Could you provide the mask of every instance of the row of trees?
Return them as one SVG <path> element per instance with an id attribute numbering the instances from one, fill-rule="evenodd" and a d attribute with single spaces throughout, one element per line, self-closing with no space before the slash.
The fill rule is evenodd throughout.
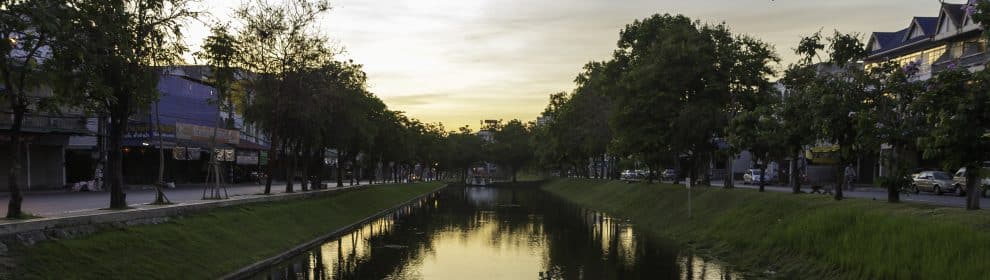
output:
<path id="1" fill-rule="evenodd" d="M 802 39 L 795 51 L 803 59 L 778 72 L 779 59 L 771 45 L 750 37 L 732 34 L 725 25 L 702 24 L 680 15 L 657 15 L 628 24 L 621 32 L 617 48 L 609 61 L 588 63 L 576 79 L 577 87 L 572 93 L 553 94 L 542 117 L 550 120 L 547 126 L 538 127 L 533 133 L 547 140 L 535 143 L 538 162 L 547 168 L 587 170 L 588 159 L 603 158 L 644 163 L 651 171 L 651 180 L 662 166 L 675 166 L 707 185 L 711 158 L 734 158 L 742 149 L 751 152 L 755 161 L 767 162 L 798 158 L 810 146 L 823 142 L 838 146 L 839 169 L 865 155 L 879 158 L 890 171 L 877 181 L 888 190 L 890 202 L 899 202 L 899 193 L 909 186 L 916 153 L 941 162 L 947 168 L 967 167 L 968 209 L 979 209 L 979 164 L 990 156 L 986 132 L 990 127 L 990 97 L 990 72 L 951 68 L 923 81 L 918 78 L 919 64 L 898 65 L 893 63 L 861 64 L 869 53 L 859 35 L 836 32 L 824 37 L 820 32 Z M 801 193 L 799 172 L 790 172 L 789 182 L 795 193 Z M 982 0 L 971 10 L 979 20 L 990 10 Z M 731 160 L 727 160 L 725 187 L 732 188 Z M 777 89 L 771 79 L 779 76 L 783 90 Z M 843 199 L 842 189 L 836 187 L 835 199 Z M 790 170 L 798 170 L 795 160 L 791 160 Z M 843 182 L 840 170 L 835 182 Z"/>
<path id="2" fill-rule="evenodd" d="M 483 160 L 497 160 L 516 170 L 523 155 L 506 145 L 519 146 L 518 135 L 528 135 L 528 128 L 518 121 L 510 122 L 496 135 L 502 145 L 487 145 L 467 127 L 448 133 L 441 124 L 427 124 L 390 109 L 367 89 L 367 77 L 359 63 L 337 59 L 340 50 L 319 29 L 315 23 L 332 9 L 326 0 L 302 0 L 270 1 L 246 1 L 236 10 L 231 22 L 215 22 L 211 33 L 195 56 L 210 66 L 207 82 L 217 91 L 213 101 L 224 112 L 240 111 L 247 122 L 256 125 L 271 138 L 267 174 L 285 174 L 286 192 L 294 191 L 295 178 L 301 178 L 300 187 L 304 190 L 321 187 L 328 167 L 325 156 L 328 151 L 336 151 L 336 185 L 343 185 L 344 168 L 350 168 L 356 177 L 386 181 L 400 181 L 415 175 L 422 178 L 429 174 L 438 180 L 446 170 L 463 176 L 469 167 Z M 109 121 L 106 179 L 111 194 L 110 209 L 127 208 L 124 190 L 122 159 L 123 138 L 128 129 L 128 118 L 137 112 L 147 112 L 159 96 L 157 85 L 165 66 L 180 64 L 188 49 L 181 33 L 187 23 L 207 18 L 205 14 L 193 10 L 187 0 L 26 0 L 0 2 L 0 93 L 9 106 L 14 122 L 10 130 L 10 150 L 14 163 L 9 171 L 8 185 L 11 192 L 8 217 L 21 217 L 22 196 L 18 182 L 22 164 L 22 124 L 25 116 L 38 112 L 60 113 L 67 110 L 80 111 Z M 273 176 L 268 176 L 264 193 L 270 193 Z M 490 157 L 487 149 L 498 149 L 498 157 Z"/>
<path id="3" fill-rule="evenodd" d="M 186 47 L 181 42 L 181 27 L 183 23 L 197 16 L 198 12 L 190 11 L 187 0 L 115 0 L 101 1 L 79 0 L 62 1 L 50 0 L 25 0 L 0 2 L 0 82 L 3 96 L 13 117 L 13 124 L 10 129 L 10 154 L 13 158 L 7 181 L 11 194 L 7 217 L 21 217 L 22 197 L 18 180 L 22 164 L 22 127 L 26 114 L 46 111 L 58 114 L 63 108 L 85 111 L 109 120 L 107 181 L 111 191 L 111 208 L 127 208 L 123 190 L 122 159 L 123 137 L 127 130 L 127 118 L 137 110 L 144 108 L 157 98 L 158 67 L 178 62 Z"/>
<path id="4" fill-rule="evenodd" d="M 681 169 L 689 172 L 692 179 L 707 174 L 709 160 L 720 152 L 717 140 L 726 137 L 728 123 L 741 112 L 756 108 L 772 96 L 772 85 L 767 79 L 774 74 L 770 64 L 780 61 L 770 45 L 750 37 L 734 35 L 723 25 L 699 24 L 684 16 L 655 15 L 628 25 L 621 31 L 618 47 L 609 61 L 588 63 L 575 80 L 577 87 L 573 93 L 554 93 L 542 117 L 549 120 L 534 133 L 546 139 L 536 148 L 540 165 L 563 169 L 572 169 L 584 175 L 591 158 L 606 159 L 615 162 L 628 159 L 646 164 L 653 178 L 661 167 L 685 164 Z M 599 177 L 617 176 L 615 170 L 594 172 Z"/>

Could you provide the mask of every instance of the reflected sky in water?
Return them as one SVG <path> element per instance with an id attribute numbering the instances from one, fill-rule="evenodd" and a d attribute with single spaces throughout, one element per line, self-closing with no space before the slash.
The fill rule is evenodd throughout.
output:
<path id="1" fill-rule="evenodd" d="M 720 264 L 692 254 L 664 241 L 641 234 L 631 222 L 572 205 L 538 190 L 526 189 L 475 187 L 449 187 L 437 194 L 400 209 L 393 213 L 370 222 L 347 234 L 327 241 L 318 247 L 255 276 L 254 279 L 741 279 L 740 275 L 733 273 Z"/>

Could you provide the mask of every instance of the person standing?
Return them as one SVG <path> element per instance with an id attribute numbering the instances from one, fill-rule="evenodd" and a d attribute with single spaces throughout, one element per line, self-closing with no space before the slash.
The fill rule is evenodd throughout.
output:
<path id="1" fill-rule="evenodd" d="M 847 189 L 851 191 L 854 189 L 854 185 L 856 178 L 856 171 L 852 164 L 849 164 L 845 169 L 845 180 Z"/>

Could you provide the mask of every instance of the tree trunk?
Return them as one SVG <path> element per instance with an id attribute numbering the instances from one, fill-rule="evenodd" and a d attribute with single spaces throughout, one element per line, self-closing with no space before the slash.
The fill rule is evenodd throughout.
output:
<path id="1" fill-rule="evenodd" d="M 730 189 L 734 188 L 734 161 L 735 155 L 729 154 L 731 155 L 727 155 L 726 161 L 725 168 L 727 174 L 724 177 L 723 188 Z"/>
<path id="2" fill-rule="evenodd" d="M 969 164 L 966 171 L 967 185 L 967 189 L 966 210 L 976 210 L 980 209 L 980 198 L 982 193 L 980 189 L 979 190 L 981 184 L 980 180 L 981 176 L 980 174 L 981 170 L 979 165 L 974 164 Z"/>
<path id="3" fill-rule="evenodd" d="M 338 188 L 343 187 L 343 176 L 342 159 L 341 155 L 340 150 L 338 150 L 336 166 L 336 185 Z"/>
<path id="4" fill-rule="evenodd" d="M 892 154 L 888 162 L 888 166 L 893 167 L 898 171 L 891 173 L 895 176 L 900 176 L 902 172 L 900 167 L 894 167 L 895 165 L 900 160 L 901 150 L 903 150 L 899 147 L 894 147 L 892 150 Z M 895 184 L 888 184 L 887 189 L 888 198 L 888 202 L 893 203 L 900 203 L 900 190 L 902 186 Z M 881 156 L 882 159 L 882 153 Z"/>
<path id="5" fill-rule="evenodd" d="M 11 139 L 10 145 L 10 150 L 13 161 L 11 164 L 8 175 L 8 185 L 11 196 L 8 206 L 7 218 L 22 218 L 22 204 L 23 196 L 17 181 L 19 176 L 22 162 L 21 135 L 21 129 L 26 108 L 19 104 L 19 99 L 12 93 L 10 93 L 15 101 L 11 102 L 15 104 L 13 109 L 14 113 L 14 121 L 11 127 L 10 135 Z"/>
<path id="6" fill-rule="evenodd" d="M 130 103 L 130 96 L 127 94 L 116 94 L 118 98 L 117 102 L 111 106 L 110 119 L 109 152 L 108 181 L 110 185 L 111 197 L 109 208 L 114 209 L 123 209 L 127 207 L 126 199 L 126 195 L 123 191 L 123 174 L 122 170 L 123 166 L 123 137 L 126 132 Z"/>
<path id="7" fill-rule="evenodd" d="M 155 102 L 155 133 L 157 137 L 158 147 L 158 174 L 155 186 L 156 192 L 156 197 L 153 204 L 165 204 L 170 203 L 164 193 L 165 181 L 164 177 L 165 169 L 165 160 L 163 140 L 161 129 L 159 102 Z"/>
<path id="8" fill-rule="evenodd" d="M 310 182 L 311 184 L 310 171 L 310 166 L 312 165 L 311 158 L 311 153 L 309 149 L 300 149 L 303 151 L 302 158 L 302 166 L 301 164 L 302 172 L 302 179 L 300 182 L 301 191 L 307 191 L 311 189 Z"/>
<path id="9" fill-rule="evenodd" d="M 840 165 L 835 168 L 837 169 L 836 176 L 838 179 L 834 189 L 835 189 L 834 198 L 836 200 L 841 200 L 844 198 L 843 193 L 843 189 L 845 186 L 845 176 L 844 172 L 843 167 L 846 166 L 846 161 L 842 160 Z"/>
<path id="10" fill-rule="evenodd" d="M 266 176 L 264 192 L 263 193 L 267 195 L 271 193 L 271 188 L 274 175 L 276 161 L 278 153 L 278 149 L 279 139 L 275 133 L 272 133 L 271 142 L 268 152 L 268 161 L 266 167 Z"/>
<path id="11" fill-rule="evenodd" d="M 759 188 L 759 192 L 764 192 L 765 190 L 766 180 L 766 163 L 760 165 L 760 175 Z M 763 161 L 766 162 L 766 160 Z"/>
<path id="12" fill-rule="evenodd" d="M 314 179 L 314 185 L 316 189 L 324 189 L 322 182 L 324 180 L 325 168 L 325 161 L 323 157 L 321 152 L 324 148 L 319 148 L 313 151 L 313 159 L 316 166 L 315 174 Z"/>
<path id="13" fill-rule="evenodd" d="M 286 146 L 285 152 L 289 157 L 286 163 L 286 185 L 285 192 L 290 193 L 294 192 L 295 171 L 297 166 L 298 148 L 298 144 L 293 143 Z"/>
<path id="14" fill-rule="evenodd" d="M 517 181 L 517 168 L 515 167 L 511 167 L 512 181 L 512 183 L 516 183 Z"/>
<path id="15" fill-rule="evenodd" d="M 94 180 L 96 180 L 100 190 L 106 191 L 108 188 L 105 177 L 107 164 L 108 150 L 107 146 L 108 144 L 106 138 L 108 134 L 108 117 L 105 113 L 101 113 L 96 120 L 98 121 L 97 128 L 97 155 L 98 153 L 97 165 L 94 171 Z"/>
<path id="16" fill-rule="evenodd" d="M 789 163 L 789 185 L 791 188 L 793 194 L 801 194 L 800 186 L 801 188 L 801 173 L 798 169 L 798 163 L 799 157 L 796 153 L 795 155 Z"/>

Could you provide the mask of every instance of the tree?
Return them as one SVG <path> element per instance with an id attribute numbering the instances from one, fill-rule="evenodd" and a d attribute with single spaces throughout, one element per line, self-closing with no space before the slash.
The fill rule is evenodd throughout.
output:
<path id="1" fill-rule="evenodd" d="M 700 99 L 704 86 L 702 75 L 712 70 L 714 46 L 696 27 L 689 18 L 683 16 L 655 15 L 626 26 L 620 33 L 620 39 L 613 59 L 624 69 L 618 81 L 622 88 L 611 95 L 616 104 L 611 120 L 617 143 L 615 147 L 625 155 L 640 154 L 653 174 L 664 160 L 684 154 L 697 145 L 705 145 L 707 138 L 713 135 L 704 128 L 712 123 L 703 120 L 693 121 L 689 119 L 708 113 L 705 109 L 719 104 L 700 105 Z"/>
<path id="2" fill-rule="evenodd" d="M 966 209 L 971 210 L 980 209 L 980 172 L 982 163 L 990 153 L 990 142 L 985 135 L 990 126 L 990 95 L 986 95 L 990 88 L 990 73 L 984 70 L 974 74 L 964 69 L 953 69 L 939 73 L 932 84 L 931 89 L 923 93 L 918 103 L 921 108 L 926 108 L 926 119 L 930 131 L 918 140 L 926 158 L 943 158 L 942 164 L 946 167 L 965 166 L 966 170 L 967 187 L 966 188 L 967 198 Z"/>
<path id="3" fill-rule="evenodd" d="M 8 103 L 13 119 L 9 131 L 10 143 L 9 150 L 12 160 L 8 175 L 8 187 L 11 194 L 8 206 L 7 218 L 22 218 L 21 206 L 23 198 L 19 184 L 22 161 L 22 127 L 25 116 L 29 111 L 51 109 L 40 96 L 29 96 L 34 92 L 58 87 L 53 85 L 45 85 L 45 81 L 53 81 L 55 68 L 45 64 L 46 60 L 53 59 L 53 45 L 60 32 L 65 32 L 63 22 L 59 18 L 64 15 L 66 8 L 60 1 L 30 0 L 0 4 L 0 97 Z"/>
<path id="4" fill-rule="evenodd" d="M 613 140 L 613 133 L 609 124 L 609 117 L 612 113 L 614 105 L 608 93 L 615 91 L 617 87 L 616 82 L 620 70 L 617 64 L 610 61 L 604 62 L 590 62 L 584 66 L 584 72 L 580 73 L 575 80 L 577 86 L 565 109 L 568 115 L 565 119 L 571 123 L 571 127 L 576 130 L 578 143 L 582 155 L 593 157 L 598 168 L 595 172 L 595 178 L 611 178 L 613 171 L 605 169 L 604 161 L 610 157 L 608 149 Z M 616 157 L 612 156 L 609 161 L 615 166 Z"/>
<path id="5" fill-rule="evenodd" d="M 768 44 L 748 36 L 737 36 L 731 40 L 726 37 L 730 36 L 726 27 L 720 25 L 713 28 L 713 34 L 717 35 L 729 45 L 719 48 L 720 56 L 724 62 L 719 63 L 719 70 L 727 75 L 729 98 L 723 113 L 727 118 L 727 126 L 730 130 L 725 133 L 727 138 L 733 138 L 731 125 L 740 114 L 750 113 L 755 116 L 763 115 L 765 121 L 769 121 L 780 116 L 773 116 L 779 108 L 768 108 L 759 112 L 754 111 L 779 104 L 775 98 L 779 93 L 775 90 L 768 79 L 776 73 L 772 66 L 780 61 L 772 46 Z M 732 160 L 740 149 L 751 147 L 747 146 L 730 145 L 729 149 L 723 152 L 727 155 L 726 166 L 726 177 L 724 181 L 724 187 L 733 188 L 734 173 Z M 769 152 L 776 153 L 779 147 L 774 147 Z M 771 128 L 778 133 L 779 124 Z M 742 123 L 753 121 L 753 117 L 740 122 Z M 747 144 L 745 141 L 736 144 Z M 763 158 L 764 162 L 771 159 Z M 759 144 L 752 142 L 748 142 L 748 144 Z M 772 146 L 780 144 L 775 142 Z"/>
<path id="6" fill-rule="evenodd" d="M 869 92 L 865 100 L 866 108 L 859 116 L 860 121 L 858 128 L 861 132 L 859 141 L 864 148 L 864 152 L 869 150 L 880 151 L 879 158 L 889 169 L 879 181 L 880 185 L 888 191 L 888 202 L 895 203 L 900 202 L 900 192 L 912 183 L 910 176 L 914 161 L 910 155 L 917 150 L 917 139 L 929 130 L 924 124 L 924 111 L 917 105 L 918 99 L 925 89 L 924 83 L 914 79 L 919 69 L 915 63 L 900 67 L 891 63 L 886 63 L 870 70 L 867 74 L 873 89 Z M 882 149 L 884 144 L 890 147 L 886 153 Z"/>
<path id="7" fill-rule="evenodd" d="M 866 110 L 866 102 L 871 90 L 869 78 L 856 62 L 865 57 L 867 53 L 864 45 L 857 34 L 844 34 L 837 31 L 827 39 L 827 50 L 819 33 L 803 38 L 797 52 L 804 57 L 804 62 L 809 63 L 819 56 L 820 52 L 827 51 L 828 62 L 806 66 L 815 68 L 815 74 L 806 88 L 814 96 L 819 97 L 813 102 L 812 111 L 817 137 L 838 145 L 839 149 L 840 165 L 836 166 L 837 187 L 834 198 L 838 200 L 843 199 L 843 183 L 841 168 L 852 163 L 858 153 L 871 149 L 862 146 L 857 140 L 862 139 L 859 134 L 865 130 L 859 128 L 862 118 L 857 114 Z"/>
<path id="8" fill-rule="evenodd" d="M 529 130 L 521 121 L 513 119 L 494 132 L 494 143 L 492 143 L 492 157 L 495 162 L 509 168 L 512 178 L 512 182 L 516 182 L 518 170 L 532 158 L 532 148 L 530 144 Z"/>
<path id="9" fill-rule="evenodd" d="M 806 146 L 812 144 L 815 139 L 814 122 L 809 120 L 812 116 L 812 107 L 817 97 L 813 91 L 814 81 L 817 71 L 817 67 L 806 65 L 792 65 L 786 72 L 781 81 L 786 88 L 782 96 L 777 114 L 780 119 L 778 132 L 783 139 L 783 148 L 791 158 L 789 169 L 790 173 L 789 184 L 794 194 L 801 193 L 802 178 L 799 169 L 798 162 Z"/>
<path id="10" fill-rule="evenodd" d="M 127 207 L 124 191 L 122 155 L 123 138 L 128 128 L 128 118 L 137 110 L 147 108 L 150 103 L 158 98 L 157 84 L 159 77 L 159 66 L 167 65 L 180 60 L 180 56 L 186 49 L 182 41 L 182 23 L 198 15 L 188 7 L 190 0 L 109 0 L 105 1 L 82 1 L 74 3 L 74 17 L 69 18 L 76 30 L 62 41 L 67 49 L 75 52 L 76 63 L 62 63 L 69 66 L 86 87 L 69 93 L 75 95 L 64 99 L 85 103 L 83 107 L 91 108 L 108 113 L 110 118 L 109 133 L 109 165 L 106 173 L 111 193 L 110 209 L 121 209 Z"/>
<path id="11" fill-rule="evenodd" d="M 209 180 L 213 180 L 213 185 L 208 187 L 211 191 L 209 197 L 216 199 L 223 198 L 220 194 L 220 165 L 215 154 L 216 150 L 217 131 L 221 125 L 221 112 L 234 110 L 230 101 L 232 88 L 236 80 L 236 66 L 238 59 L 237 55 L 238 51 L 236 38 L 227 32 L 228 26 L 220 25 L 212 28 L 212 34 L 206 38 L 202 46 L 203 51 L 196 53 L 198 57 L 207 61 L 210 68 L 209 82 L 216 91 L 214 102 L 218 108 L 210 146 L 212 156 L 210 160 L 210 173 L 215 178 L 209 178 L 207 184 L 210 184 Z M 157 202 L 161 201 L 163 197 L 160 185 L 165 182 L 159 182 Z"/>
<path id="12" fill-rule="evenodd" d="M 766 169 L 767 165 L 771 160 L 779 158 L 784 155 L 786 138 L 780 133 L 781 127 L 776 111 L 778 107 L 776 103 L 769 103 L 750 111 L 742 112 L 733 119 L 729 126 L 729 142 L 734 146 L 747 148 L 753 156 L 754 163 L 761 163 L 759 166 L 761 173 L 759 184 L 759 191 L 763 192 L 765 187 Z"/>
<path id="13" fill-rule="evenodd" d="M 450 132 L 448 136 L 448 151 L 452 169 L 458 171 L 460 181 L 463 182 L 466 178 L 468 170 L 475 164 L 482 161 L 484 157 L 483 153 L 484 149 L 484 140 L 480 137 L 474 134 L 470 128 L 466 126 L 458 129 L 458 131 Z"/>
<path id="14" fill-rule="evenodd" d="M 333 53 L 328 47 L 327 37 L 318 35 L 315 23 L 320 16 L 330 9 L 329 2 L 324 0 L 291 0 L 278 4 L 273 4 L 266 1 L 258 0 L 244 3 L 234 14 L 242 26 L 236 39 L 240 44 L 241 67 L 255 76 L 246 84 L 252 95 L 251 101 L 246 107 L 245 118 L 269 133 L 271 144 L 269 151 L 269 161 L 266 172 L 268 176 L 265 185 L 265 194 L 270 194 L 273 176 L 276 166 L 291 167 L 290 162 L 279 157 L 281 149 L 292 153 L 297 143 L 286 137 L 301 130 L 288 128 L 289 114 L 296 113 L 295 108 L 284 103 L 301 100 L 289 98 L 285 95 L 298 95 L 303 93 L 289 90 L 303 90 L 305 79 L 296 79 L 297 83 L 293 84 L 286 82 L 290 75 L 303 76 L 303 70 L 317 68 L 323 65 L 332 58 Z M 287 174 L 287 189 L 291 189 L 292 174 Z"/>

